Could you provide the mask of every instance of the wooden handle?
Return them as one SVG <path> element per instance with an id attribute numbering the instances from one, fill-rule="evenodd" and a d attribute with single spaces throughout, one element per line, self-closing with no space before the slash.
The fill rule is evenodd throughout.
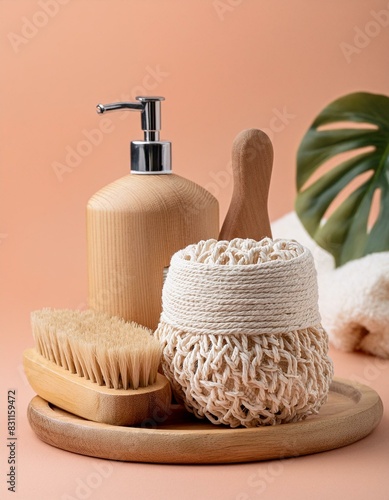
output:
<path id="1" fill-rule="evenodd" d="M 49 402 L 71 413 L 92 421 L 121 426 L 138 424 L 152 417 L 156 411 L 165 412 L 170 408 L 171 392 L 169 381 L 162 375 L 158 373 L 156 382 L 152 385 L 135 390 L 111 389 L 99 385 L 66 370 L 47 360 L 34 349 L 26 349 L 23 354 L 24 371 L 31 386 L 38 395 Z"/>
<path id="2" fill-rule="evenodd" d="M 232 151 L 232 168 L 234 183 L 234 189 L 229 209 L 219 235 L 219 240 L 230 240 L 237 237 L 242 238 L 250 238 L 258 241 L 267 236 L 272 237 L 267 205 L 273 160 L 273 150 L 271 141 L 265 133 L 256 129 L 249 129 L 241 132 L 234 140 Z"/>

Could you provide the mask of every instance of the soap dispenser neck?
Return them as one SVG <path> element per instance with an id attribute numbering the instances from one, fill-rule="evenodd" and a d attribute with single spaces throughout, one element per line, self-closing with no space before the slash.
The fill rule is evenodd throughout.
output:
<path id="1" fill-rule="evenodd" d="M 144 133 L 144 141 L 131 141 L 131 172 L 139 174 L 166 174 L 171 173 L 171 143 L 167 141 L 160 141 L 161 119 L 161 102 L 165 97 L 144 97 L 140 96 L 135 99 L 139 102 L 120 102 L 108 104 L 98 104 L 96 108 L 98 113 L 104 113 L 109 111 L 122 110 L 133 110 L 141 112 L 141 126 Z"/>
<path id="2" fill-rule="evenodd" d="M 149 141 L 151 142 L 156 141 L 160 141 L 160 135 L 159 131 L 155 131 L 145 130 L 144 133 L 144 141 Z"/>

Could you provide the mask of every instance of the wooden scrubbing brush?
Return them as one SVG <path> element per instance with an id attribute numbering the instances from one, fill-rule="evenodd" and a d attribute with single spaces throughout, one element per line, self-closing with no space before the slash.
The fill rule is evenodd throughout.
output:
<path id="1" fill-rule="evenodd" d="M 31 323 L 36 348 L 26 350 L 23 356 L 24 368 L 30 384 L 37 394 L 51 403 L 67 411 L 93 421 L 116 425 L 134 425 L 152 417 L 155 411 L 159 412 L 168 410 L 171 398 L 170 385 L 166 378 L 158 373 L 161 354 L 161 347 L 148 329 L 134 323 L 128 323 L 117 317 L 113 317 L 90 310 L 82 311 L 45 309 L 31 313 Z"/>

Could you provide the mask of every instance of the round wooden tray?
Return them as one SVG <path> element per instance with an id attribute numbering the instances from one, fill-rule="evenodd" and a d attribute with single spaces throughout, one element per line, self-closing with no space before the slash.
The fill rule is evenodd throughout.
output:
<path id="1" fill-rule="evenodd" d="M 322 407 L 318 415 L 312 416 L 301 422 L 265 427 L 232 429 L 228 427 L 214 425 L 204 420 L 199 420 L 179 406 L 172 406 L 170 415 L 155 415 L 141 426 L 131 427 L 115 426 L 88 421 L 59 409 L 37 396 L 33 398 L 28 407 L 28 416 L 31 427 L 40 439 L 53 446 L 79 454 L 115 460 L 139 462 L 189 464 L 236 463 L 299 456 L 333 449 L 348 445 L 367 436 L 378 424 L 382 416 L 383 408 L 381 400 L 376 392 L 367 386 L 341 379 L 335 379 L 331 386 L 327 403 Z"/>

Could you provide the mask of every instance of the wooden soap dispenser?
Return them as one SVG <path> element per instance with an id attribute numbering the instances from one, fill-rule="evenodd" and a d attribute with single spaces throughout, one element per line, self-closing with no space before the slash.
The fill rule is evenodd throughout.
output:
<path id="1" fill-rule="evenodd" d="M 144 140 L 131 141 L 131 173 L 106 186 L 92 196 L 87 205 L 87 247 L 88 255 L 89 307 L 139 323 L 152 329 L 157 327 L 161 311 L 161 298 L 164 272 L 169 266 L 171 257 L 175 252 L 189 244 L 212 238 L 217 239 L 219 230 L 219 211 L 218 202 L 208 191 L 191 181 L 172 173 L 171 164 L 171 143 L 160 139 L 162 97 L 136 97 L 137 102 L 122 102 L 97 106 L 97 113 L 103 113 L 115 110 L 135 110 L 140 111 Z"/>

